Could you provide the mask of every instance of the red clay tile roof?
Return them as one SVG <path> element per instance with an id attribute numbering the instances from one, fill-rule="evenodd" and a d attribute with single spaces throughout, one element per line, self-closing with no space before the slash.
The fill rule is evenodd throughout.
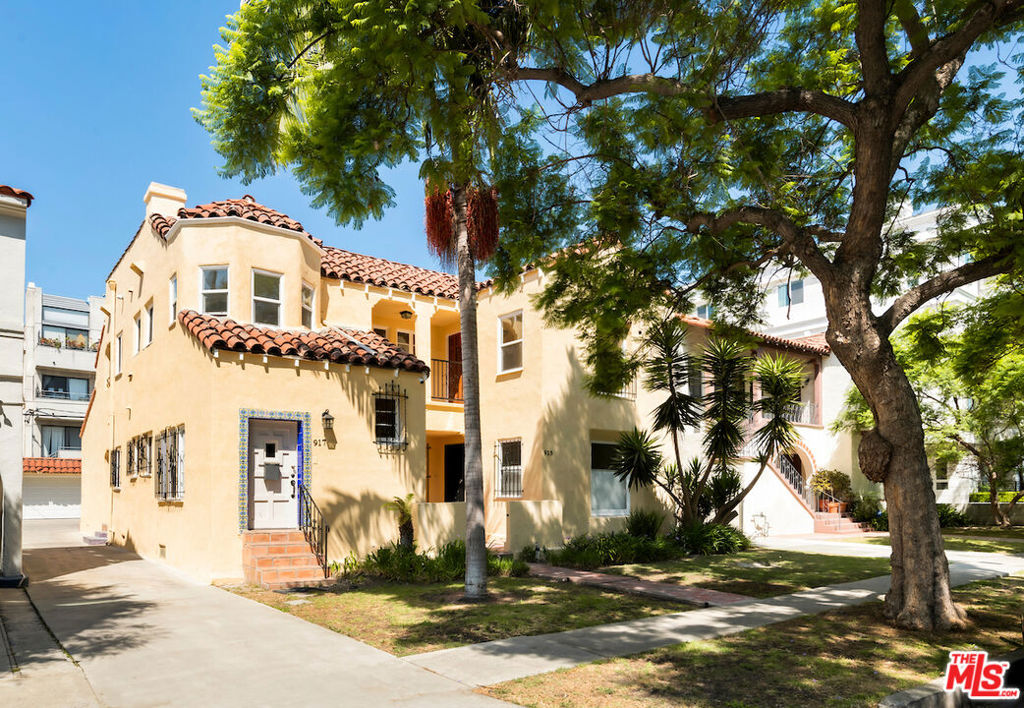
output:
<path id="1" fill-rule="evenodd" d="M 830 346 L 827 341 L 825 332 L 822 332 L 814 334 L 795 338 L 792 341 L 809 344 L 808 345 L 818 346 L 830 351 Z"/>
<path id="2" fill-rule="evenodd" d="M 749 334 L 769 346 L 804 353 L 825 356 L 830 354 L 830 347 L 824 340 L 824 335 L 813 335 L 809 337 L 794 339 L 785 338 L 765 333 L 749 331 Z M 686 324 L 711 330 L 715 324 L 710 320 L 689 315 L 685 315 L 681 318 Z M 821 337 L 820 341 L 815 338 Z"/>
<path id="3" fill-rule="evenodd" d="M 41 458 L 23 458 L 23 473 L 44 474 L 56 474 L 60 475 L 69 474 L 81 474 L 81 459 Z"/>
<path id="4" fill-rule="evenodd" d="M 27 206 L 30 206 L 34 198 L 32 194 L 24 190 L 22 190 L 6 185 L 0 184 L 0 194 L 28 200 L 27 201 Z"/>
<path id="5" fill-rule="evenodd" d="M 209 350 L 225 350 L 277 356 L 294 356 L 308 359 L 421 372 L 429 370 L 424 362 L 403 351 L 376 333 L 337 327 L 316 331 L 306 330 L 282 330 L 264 326 L 246 324 L 198 313 L 192 310 L 184 310 L 177 316 L 182 325 Z"/>
<path id="6" fill-rule="evenodd" d="M 223 217 L 233 216 L 293 231 L 304 234 L 318 245 L 322 245 L 322 241 L 307 233 L 299 222 L 278 211 L 259 203 L 250 195 L 246 195 L 241 199 L 230 199 L 203 204 L 188 208 L 179 208 L 177 216 L 184 219 Z"/>
<path id="7" fill-rule="evenodd" d="M 167 233 L 177 220 L 175 217 L 169 217 L 159 214 L 152 214 L 149 218 L 152 227 L 161 237 L 166 238 Z"/>
<path id="8" fill-rule="evenodd" d="M 392 288 L 425 295 L 456 299 L 458 294 L 458 278 L 454 275 L 379 258 L 355 253 L 341 249 L 327 246 L 321 264 L 321 273 L 326 277 Z"/>

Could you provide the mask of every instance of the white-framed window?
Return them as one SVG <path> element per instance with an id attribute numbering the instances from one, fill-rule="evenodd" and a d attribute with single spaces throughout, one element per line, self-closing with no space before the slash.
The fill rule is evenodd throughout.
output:
<path id="1" fill-rule="evenodd" d="M 522 440 L 518 439 L 497 440 L 495 453 L 496 463 L 496 487 L 495 496 L 501 498 L 519 498 L 523 496 Z"/>
<path id="2" fill-rule="evenodd" d="M 170 501 L 182 501 L 184 496 L 185 442 L 185 429 L 183 425 L 164 429 L 158 436 L 155 442 L 156 456 L 155 494 L 158 499 Z"/>
<path id="3" fill-rule="evenodd" d="M 789 283 L 778 286 L 778 307 L 787 307 L 792 304 L 801 304 L 804 300 L 804 281 L 802 279 L 792 281 Z"/>
<path id="4" fill-rule="evenodd" d="M 415 334 L 412 332 L 400 330 L 396 330 L 396 342 L 397 348 L 402 350 L 411 355 L 415 355 Z"/>
<path id="5" fill-rule="evenodd" d="M 498 369 L 499 373 L 519 370 L 523 368 L 523 312 L 519 311 L 499 317 L 499 340 Z"/>
<path id="6" fill-rule="evenodd" d="M 201 270 L 201 282 L 200 303 L 203 313 L 218 316 L 227 316 L 228 312 L 229 278 L 228 280 L 228 266 L 203 266 Z"/>
<path id="7" fill-rule="evenodd" d="M 152 301 L 150 301 L 145 310 L 146 314 L 145 329 L 146 327 L 145 338 L 145 342 L 144 346 L 147 347 L 152 343 L 154 332 L 154 306 Z"/>
<path id="8" fill-rule="evenodd" d="M 134 346 L 133 353 L 136 354 L 143 348 L 143 341 L 142 343 L 143 333 L 142 318 L 141 313 L 136 315 L 133 322 L 134 330 Z"/>
<path id="9" fill-rule="evenodd" d="M 114 355 L 115 359 L 115 374 L 120 374 L 122 371 L 122 335 L 118 334 L 116 338 L 115 343 L 115 351 Z"/>
<path id="10" fill-rule="evenodd" d="M 314 299 L 314 288 L 304 283 L 303 282 L 301 293 L 302 326 L 308 329 L 312 329 L 313 325 Z"/>
<path id="11" fill-rule="evenodd" d="M 120 448 L 116 448 L 110 451 L 109 455 L 110 471 L 110 485 L 115 489 L 119 489 L 121 485 Z"/>
<path id="12" fill-rule="evenodd" d="M 281 275 L 262 270 L 252 269 L 252 319 L 254 323 L 280 326 L 281 296 Z"/>
<path id="13" fill-rule="evenodd" d="M 169 279 L 168 288 L 169 318 L 169 326 L 173 326 L 175 324 L 177 317 L 177 305 L 178 301 L 177 294 L 177 279 L 176 274 Z"/>
<path id="14" fill-rule="evenodd" d="M 612 469 L 612 463 L 616 446 L 612 443 L 591 442 L 591 481 L 590 485 L 591 509 L 591 516 L 624 516 L 629 514 L 629 495 L 627 483 L 616 478 Z"/>
<path id="15" fill-rule="evenodd" d="M 714 310 L 713 305 L 709 304 L 703 304 L 698 306 L 696 311 L 697 317 L 704 319 L 712 319 Z"/>

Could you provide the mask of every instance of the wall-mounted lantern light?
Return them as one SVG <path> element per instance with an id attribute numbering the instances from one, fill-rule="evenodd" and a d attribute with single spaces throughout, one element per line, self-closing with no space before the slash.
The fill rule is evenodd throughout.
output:
<path id="1" fill-rule="evenodd" d="M 329 410 L 325 410 L 322 415 L 322 422 L 324 431 L 333 429 L 334 417 L 330 414 Z"/>
<path id="2" fill-rule="evenodd" d="M 413 311 L 406 310 L 402 310 L 399 314 L 403 320 L 407 320 L 411 319 L 414 315 Z"/>

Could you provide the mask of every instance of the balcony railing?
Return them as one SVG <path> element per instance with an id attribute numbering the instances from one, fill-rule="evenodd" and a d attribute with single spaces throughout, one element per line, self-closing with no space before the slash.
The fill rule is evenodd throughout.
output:
<path id="1" fill-rule="evenodd" d="M 462 362 L 439 359 L 431 359 L 431 398 L 436 400 L 462 403 L 463 397 Z"/>
<path id="2" fill-rule="evenodd" d="M 627 383 L 617 392 L 613 396 L 631 401 L 635 401 L 637 396 L 637 379 L 635 377 Z"/>
<path id="3" fill-rule="evenodd" d="M 78 351 L 87 351 L 94 352 L 98 350 L 99 346 L 99 341 L 95 340 L 90 340 L 83 335 L 66 336 L 56 334 L 52 336 L 44 336 L 41 332 L 37 334 L 37 344 L 41 346 Z"/>
<path id="4" fill-rule="evenodd" d="M 44 398 L 58 399 L 76 401 L 88 401 L 90 396 L 89 392 L 73 392 L 57 389 L 37 389 L 37 397 Z"/>
<path id="5" fill-rule="evenodd" d="M 803 402 L 788 406 L 783 416 L 787 420 L 792 423 L 805 424 L 820 424 L 819 411 L 819 406 L 813 402 Z"/>

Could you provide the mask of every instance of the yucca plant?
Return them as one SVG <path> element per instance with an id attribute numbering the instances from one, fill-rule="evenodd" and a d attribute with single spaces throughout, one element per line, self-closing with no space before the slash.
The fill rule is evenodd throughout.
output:
<path id="1" fill-rule="evenodd" d="M 613 465 L 616 476 L 634 489 L 659 486 L 674 504 L 677 526 L 700 524 L 711 516 L 713 523 L 725 523 L 735 517 L 735 509 L 759 480 L 769 460 L 792 445 L 797 436 L 791 423 L 784 417 L 787 407 L 798 401 L 803 376 L 801 364 L 787 357 L 769 354 L 755 361 L 742 344 L 722 338 L 710 338 L 699 358 L 685 352 L 685 325 L 674 316 L 649 328 L 643 350 L 649 353 L 643 367 L 646 389 L 667 395 L 652 413 L 655 430 L 668 436 L 675 461 L 665 464 L 658 444 L 650 432 L 635 429 L 620 435 Z M 760 468 L 754 479 L 743 489 L 736 466 L 742 452 L 746 422 L 757 411 L 767 422 L 753 434 Z M 679 441 L 686 428 L 702 430 L 702 455 L 684 462 Z M 708 393 L 697 397 L 687 384 L 697 372 L 708 381 Z M 756 381 L 761 397 L 753 399 L 753 385 Z"/>
<path id="2" fill-rule="evenodd" d="M 385 508 L 395 513 L 398 522 L 399 532 L 399 546 L 410 549 L 414 547 L 414 530 L 412 516 L 414 493 L 409 493 L 404 497 L 395 496 L 393 500 L 385 503 Z"/>

